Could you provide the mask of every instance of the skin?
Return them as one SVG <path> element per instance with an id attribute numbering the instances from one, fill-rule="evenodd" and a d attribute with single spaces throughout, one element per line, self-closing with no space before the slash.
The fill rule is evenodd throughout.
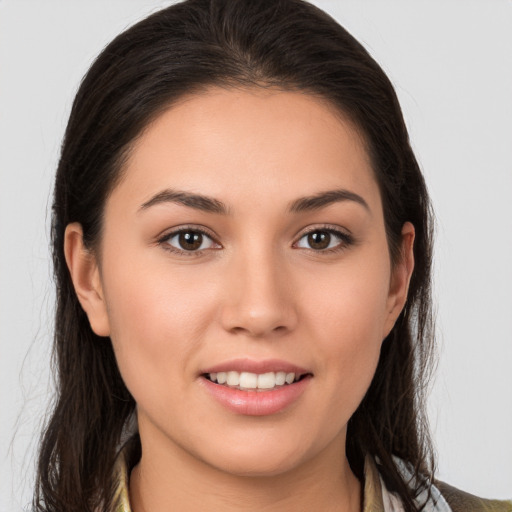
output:
<path id="1" fill-rule="evenodd" d="M 84 249 L 80 224 L 70 224 L 66 230 L 65 253 L 77 294 L 95 333 L 111 338 L 122 377 L 136 401 L 143 453 L 129 480 L 133 511 L 166 510 L 270 511 L 275 510 L 361 510 L 361 486 L 345 458 L 346 424 L 362 399 L 374 375 L 381 345 L 404 305 L 413 265 L 414 226 L 405 222 L 402 233 L 402 260 L 392 268 L 386 239 L 380 194 L 363 142 L 355 127 L 324 101 L 302 93 L 254 89 L 214 89 L 186 98 L 159 116 L 136 141 L 122 179 L 107 200 L 100 250 L 95 254 Z M 239 357 L 256 360 L 278 358 L 307 369 L 313 376 L 299 399 L 280 413 L 251 417 L 229 411 L 205 392 L 200 374 L 206 367 Z M 167 188 L 210 196 L 227 205 L 228 215 L 201 211 L 169 200 L 141 209 L 142 205 Z M 353 200 L 337 201 L 312 211 L 289 212 L 289 204 L 302 197 L 342 188 L 363 198 L 367 206 Z M 178 227 L 201 228 L 211 234 L 197 253 L 171 252 L 180 248 L 177 238 L 161 240 Z M 330 235 L 334 251 L 312 248 L 304 231 L 329 227 L 350 235 L 350 241 Z"/>

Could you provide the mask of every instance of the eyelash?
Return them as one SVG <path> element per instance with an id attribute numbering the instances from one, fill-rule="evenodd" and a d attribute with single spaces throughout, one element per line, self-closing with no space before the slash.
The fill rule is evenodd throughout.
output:
<path id="1" fill-rule="evenodd" d="M 334 247 L 321 250 L 311 249 L 306 249 L 317 254 L 333 254 L 341 252 L 345 250 L 356 242 L 353 236 L 339 229 L 328 226 L 317 226 L 310 229 L 303 233 L 295 244 L 304 238 L 313 233 L 327 233 L 334 236 L 341 241 Z"/>
<path id="2" fill-rule="evenodd" d="M 166 234 L 156 242 L 166 250 L 172 253 L 183 255 L 187 257 L 197 257 L 202 255 L 203 251 L 207 250 L 207 249 L 191 251 L 176 248 L 169 244 L 169 241 L 173 238 L 183 233 L 198 233 L 212 240 L 216 244 L 220 245 L 214 238 L 211 233 L 199 227 L 183 227 Z"/>
<path id="3" fill-rule="evenodd" d="M 317 254 L 328 254 L 339 253 L 355 243 L 353 236 L 347 233 L 329 226 L 317 226 L 308 230 L 302 234 L 294 245 L 304 238 L 313 233 L 327 233 L 341 240 L 335 247 L 317 250 L 312 248 L 303 248 Z M 179 249 L 169 244 L 169 240 L 183 233 L 198 233 L 212 240 L 213 243 L 220 245 L 209 232 L 199 227 L 183 227 L 166 234 L 156 241 L 163 249 L 173 253 L 190 257 L 197 257 L 202 255 L 207 249 L 186 251 L 188 250 Z"/>

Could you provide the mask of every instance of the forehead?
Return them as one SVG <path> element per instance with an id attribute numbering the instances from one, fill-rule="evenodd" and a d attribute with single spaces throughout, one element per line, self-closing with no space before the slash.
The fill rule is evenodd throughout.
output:
<path id="1" fill-rule="evenodd" d="M 187 96 L 162 113 L 145 129 L 132 148 L 123 173 L 123 179 L 112 195 L 123 193 L 140 204 L 160 189 L 167 187 L 202 193 L 221 198 L 228 203 L 234 198 L 251 202 L 258 198 L 258 205 L 274 201 L 277 196 L 284 201 L 291 201 L 297 196 L 310 195 L 315 192 L 343 187 L 366 195 L 369 202 L 381 201 L 363 138 L 356 127 L 337 109 L 327 101 L 306 93 L 263 89 L 235 89 L 211 88 L 202 93 Z"/>

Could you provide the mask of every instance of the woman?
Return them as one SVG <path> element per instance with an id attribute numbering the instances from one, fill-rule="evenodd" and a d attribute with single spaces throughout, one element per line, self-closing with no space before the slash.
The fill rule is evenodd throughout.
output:
<path id="1" fill-rule="evenodd" d="M 160 11 L 121 34 L 102 52 L 79 88 L 68 124 L 55 185 L 53 226 L 54 262 L 58 288 L 55 343 L 60 379 L 56 406 L 42 442 L 35 505 L 37 510 L 274 510 L 492 510 L 509 510 L 511 505 L 482 501 L 434 481 L 434 461 L 425 421 L 421 392 L 432 349 L 430 282 L 432 231 L 429 201 L 392 86 L 378 65 L 344 29 L 319 10 L 301 1 L 221 1 L 191 0 Z"/>

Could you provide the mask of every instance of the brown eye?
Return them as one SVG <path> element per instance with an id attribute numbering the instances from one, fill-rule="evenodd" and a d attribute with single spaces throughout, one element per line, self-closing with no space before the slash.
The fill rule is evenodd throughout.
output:
<path id="1" fill-rule="evenodd" d="M 296 244 L 296 247 L 308 249 L 321 252 L 324 251 L 329 252 L 332 250 L 342 249 L 352 244 L 353 240 L 351 236 L 340 231 L 332 229 L 317 229 L 303 235 Z"/>
<path id="2" fill-rule="evenodd" d="M 307 239 L 309 246 L 313 249 L 320 250 L 328 248 L 331 240 L 331 234 L 327 232 L 323 231 L 315 231 L 307 235 Z"/>
<path id="3" fill-rule="evenodd" d="M 198 230 L 186 229 L 187 230 L 182 230 L 172 233 L 162 241 L 173 248 L 173 250 L 185 252 L 198 252 L 202 250 L 213 248 L 216 244 L 207 234 Z"/>
<path id="4" fill-rule="evenodd" d="M 183 232 L 178 235 L 178 240 L 180 247 L 185 250 L 196 250 L 200 248 L 202 244 L 203 238 L 202 233 L 192 232 Z"/>

